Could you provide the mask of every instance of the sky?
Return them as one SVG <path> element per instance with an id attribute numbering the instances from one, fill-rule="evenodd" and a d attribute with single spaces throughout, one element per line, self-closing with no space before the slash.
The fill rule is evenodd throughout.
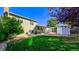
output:
<path id="1" fill-rule="evenodd" d="M 31 18 L 35 20 L 40 24 L 38 25 L 46 26 L 47 25 L 47 21 L 49 17 L 48 14 L 48 8 L 46 7 L 10 7 L 9 10 L 9 12 L 12 12 L 26 17 Z M 1 16 L 3 12 L 3 8 L 1 7 L 0 7 L 0 14 Z"/>
<path id="2" fill-rule="evenodd" d="M 3 7 L 0 7 L 0 15 L 4 14 L 3 13 Z"/>

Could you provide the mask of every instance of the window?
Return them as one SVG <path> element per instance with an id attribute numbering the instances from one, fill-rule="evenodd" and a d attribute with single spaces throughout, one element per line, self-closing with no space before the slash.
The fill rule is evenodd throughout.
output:
<path id="1" fill-rule="evenodd" d="M 29 23 L 32 25 L 35 23 L 31 22 Z"/>
<path id="2" fill-rule="evenodd" d="M 18 21 L 19 21 L 19 18 L 13 17 Z"/>

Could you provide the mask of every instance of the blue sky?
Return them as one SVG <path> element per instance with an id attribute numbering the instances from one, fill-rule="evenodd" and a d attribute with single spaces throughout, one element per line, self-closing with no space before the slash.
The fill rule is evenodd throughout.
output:
<path id="1" fill-rule="evenodd" d="M 4 14 L 3 13 L 3 7 L 0 7 L 0 15 Z"/>
<path id="2" fill-rule="evenodd" d="M 15 13 L 26 17 L 31 18 L 37 21 L 39 24 L 40 25 L 46 26 L 48 18 L 49 18 L 48 15 L 48 8 L 46 7 L 10 7 L 9 11 Z M 0 14 L 4 13 L 3 12 L 3 9 L 4 8 L 0 7 Z"/>

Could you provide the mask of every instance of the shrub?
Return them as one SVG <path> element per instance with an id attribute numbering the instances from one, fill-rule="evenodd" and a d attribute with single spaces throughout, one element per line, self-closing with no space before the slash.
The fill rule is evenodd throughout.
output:
<path id="1" fill-rule="evenodd" d="M 24 32 L 21 25 L 22 22 L 17 20 L 15 19 L 17 18 L 12 18 L 4 16 L 5 17 L 1 17 L 0 20 L 1 20 L 0 23 L 0 41 L 4 41 L 9 39 L 8 38 L 10 35 L 19 34 Z"/>
<path id="2" fill-rule="evenodd" d="M 79 48 L 78 44 L 79 46 L 79 44 L 73 43 L 66 43 L 65 39 L 68 39 L 66 38 L 54 36 L 34 36 L 36 37 L 32 37 L 25 39 L 18 40 L 16 41 L 12 41 L 7 44 L 7 46 L 6 50 L 11 51 L 68 51 L 75 50 L 79 50 L 78 46 Z"/>
<path id="3" fill-rule="evenodd" d="M 0 33 L 0 41 L 4 41 L 5 35 L 2 33 Z"/>
<path id="4" fill-rule="evenodd" d="M 32 32 L 34 34 L 39 34 L 45 32 L 45 27 L 43 26 L 39 26 L 37 25 Z"/>

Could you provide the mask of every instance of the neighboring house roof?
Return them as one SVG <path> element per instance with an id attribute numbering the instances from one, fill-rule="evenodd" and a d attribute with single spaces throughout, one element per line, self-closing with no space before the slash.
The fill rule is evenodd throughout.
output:
<path id="1" fill-rule="evenodd" d="M 27 18 L 23 16 L 10 12 L 9 11 L 9 15 L 10 15 L 20 18 L 25 19 L 31 21 L 36 22 L 38 22 L 29 18 Z"/>

